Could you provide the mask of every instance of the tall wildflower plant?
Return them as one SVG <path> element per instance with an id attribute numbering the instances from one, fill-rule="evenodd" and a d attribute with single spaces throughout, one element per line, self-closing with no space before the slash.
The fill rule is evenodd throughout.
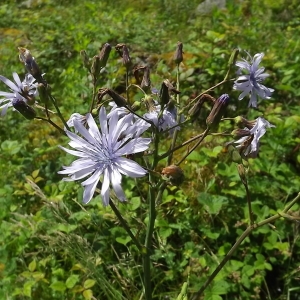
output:
<path id="1" fill-rule="evenodd" d="M 274 90 L 263 85 L 265 79 L 268 75 L 260 65 L 264 53 L 255 54 L 253 58 L 247 53 L 248 59 L 238 60 L 239 51 L 235 50 L 229 59 L 228 70 L 223 81 L 187 101 L 181 100 L 180 67 L 184 60 L 183 44 L 179 41 L 173 58 L 176 68 L 176 78 L 163 78 L 159 91 L 151 84 L 151 68 L 146 65 L 134 66 L 126 44 L 116 44 L 115 49 L 121 57 L 122 65 L 126 69 L 125 78 L 125 93 L 121 95 L 109 87 L 97 86 L 107 64 L 113 47 L 107 43 L 100 49 L 100 53 L 91 59 L 85 51 L 81 51 L 83 64 L 90 76 L 92 85 L 91 100 L 84 115 L 74 112 L 69 116 L 63 116 L 45 75 L 28 49 L 19 47 L 19 57 L 27 72 L 22 81 L 17 73 L 13 73 L 14 82 L 0 75 L 0 79 L 8 88 L 0 93 L 1 117 L 8 113 L 20 113 L 28 120 L 41 120 L 50 124 L 66 137 L 68 145 L 58 146 L 74 158 L 72 163 L 56 171 L 62 175 L 62 180 L 79 182 L 84 187 L 83 204 L 101 200 L 104 206 L 110 206 L 121 224 L 137 248 L 142 259 L 141 271 L 144 299 L 152 300 L 154 288 L 152 278 L 153 266 L 151 256 L 154 251 L 153 242 L 158 205 L 163 199 L 165 189 L 171 185 L 180 186 L 184 180 L 184 170 L 181 166 L 190 154 L 199 149 L 209 135 L 223 135 L 229 139 L 225 146 L 232 155 L 232 159 L 237 165 L 237 171 L 246 191 L 249 214 L 249 225 L 214 271 L 208 277 L 199 291 L 188 291 L 188 281 L 184 283 L 177 299 L 195 299 L 200 299 L 203 293 L 242 242 L 252 231 L 281 217 L 293 218 L 288 212 L 300 197 L 298 196 L 288 204 L 282 212 L 257 223 L 251 207 L 251 197 L 247 183 L 248 158 L 257 158 L 264 135 L 274 127 L 262 114 L 252 121 L 242 116 L 231 118 L 223 118 L 228 106 L 236 96 L 240 101 L 249 95 L 249 107 L 257 107 L 260 100 L 271 98 Z M 122 185 L 123 176 L 141 183 L 140 197 L 146 201 L 148 217 L 143 234 L 135 235 L 136 228 L 131 228 L 119 209 L 119 203 L 130 202 Z M 206 128 L 195 136 L 186 138 L 185 129 L 199 117 L 204 105 L 212 107 L 206 118 Z M 233 92 L 220 94 L 216 97 L 211 96 L 216 88 L 221 89 L 224 84 L 233 83 Z M 233 123 L 231 131 L 218 132 L 220 122 Z M 52 120 L 54 112 L 60 118 L 61 124 Z M 234 90 L 242 92 L 238 97 Z"/>

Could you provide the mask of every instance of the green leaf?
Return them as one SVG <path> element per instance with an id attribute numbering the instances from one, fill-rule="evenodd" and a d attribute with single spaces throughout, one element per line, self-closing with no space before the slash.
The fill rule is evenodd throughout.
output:
<path id="1" fill-rule="evenodd" d="M 116 240 L 118 243 L 125 245 L 132 240 L 131 239 L 128 235 L 127 237 L 117 237 Z"/>
<path id="2" fill-rule="evenodd" d="M 49 286 L 54 290 L 60 292 L 64 292 L 66 290 L 66 286 L 64 282 L 60 281 L 57 281 L 53 283 Z"/>
<path id="3" fill-rule="evenodd" d="M 33 272 L 36 268 L 36 261 L 34 260 L 29 264 L 28 268 L 30 272 Z"/>
<path id="4" fill-rule="evenodd" d="M 88 289 L 94 286 L 96 282 L 96 281 L 91 279 L 87 279 L 84 283 L 84 285 L 83 285 L 85 289 Z"/>
<path id="5" fill-rule="evenodd" d="M 92 290 L 88 289 L 89 290 L 85 290 L 83 293 L 84 298 L 88 300 L 92 299 L 93 295 Z"/>
<path id="6" fill-rule="evenodd" d="M 79 281 L 79 275 L 72 274 L 66 281 L 66 287 L 69 289 L 73 288 L 78 281 Z"/>

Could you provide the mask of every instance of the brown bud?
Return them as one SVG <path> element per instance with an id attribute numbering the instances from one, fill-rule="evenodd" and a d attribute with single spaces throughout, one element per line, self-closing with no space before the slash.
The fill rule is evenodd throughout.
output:
<path id="1" fill-rule="evenodd" d="M 175 63 L 179 65 L 183 60 L 183 44 L 180 42 L 178 42 L 177 45 L 176 51 L 175 51 L 173 59 L 174 59 Z"/>
<path id="2" fill-rule="evenodd" d="M 181 168 L 175 165 L 170 165 L 162 170 L 161 174 L 165 176 L 171 183 L 172 184 L 177 186 L 181 184 L 183 182 L 184 178 L 184 174 Z"/>
<path id="3" fill-rule="evenodd" d="M 112 48 L 110 44 L 109 43 L 105 43 L 102 47 L 100 51 L 99 57 L 100 59 L 100 67 L 103 68 L 106 66 L 109 56 L 110 52 Z"/>
<path id="4" fill-rule="evenodd" d="M 131 59 L 129 55 L 129 51 L 126 45 L 127 44 L 117 44 L 115 47 L 116 50 L 122 58 L 122 64 L 127 68 L 129 68 L 131 64 Z"/>
<path id="5" fill-rule="evenodd" d="M 150 72 L 150 71 L 149 67 L 145 66 L 147 67 L 144 67 L 144 72 L 142 81 L 140 87 L 141 85 L 141 87 L 146 93 L 150 91 L 151 87 Z"/>
<path id="6" fill-rule="evenodd" d="M 127 105 L 127 100 L 122 96 L 118 94 L 113 90 L 111 89 L 107 89 L 107 94 L 109 94 L 118 107 L 123 107 Z"/>
<path id="7" fill-rule="evenodd" d="M 28 49 L 22 47 L 18 47 L 19 53 L 19 57 L 20 61 L 24 63 L 26 70 L 39 82 L 45 83 L 45 79 L 43 79 L 42 74 L 34 58 Z"/>
<path id="8" fill-rule="evenodd" d="M 219 124 L 221 117 L 222 117 L 229 102 L 229 95 L 227 94 L 223 94 L 216 100 L 212 109 L 206 121 L 207 126 L 216 126 Z"/>
<path id="9" fill-rule="evenodd" d="M 166 105 L 170 100 L 170 92 L 172 92 L 176 94 L 180 94 L 180 90 L 179 92 L 171 83 L 168 79 L 167 79 L 163 81 L 160 92 L 160 104 L 162 105 Z"/>
<path id="10" fill-rule="evenodd" d="M 236 129 L 232 131 L 231 134 L 234 138 L 240 138 L 242 137 L 251 135 L 250 131 L 245 129 Z"/>
<path id="11" fill-rule="evenodd" d="M 246 187 L 247 183 L 246 171 L 243 165 L 244 164 L 238 164 L 237 167 L 240 178 L 242 182 Z"/>
<path id="12" fill-rule="evenodd" d="M 97 79 L 99 75 L 101 68 L 101 66 L 100 57 L 97 55 L 93 57 L 92 65 L 91 69 L 91 73 L 95 80 L 96 79 Z"/>
<path id="13" fill-rule="evenodd" d="M 24 101 L 19 99 L 15 98 L 12 102 L 13 107 L 23 115 L 26 119 L 30 120 L 35 118 L 36 117 L 36 113 L 35 110 Z"/>

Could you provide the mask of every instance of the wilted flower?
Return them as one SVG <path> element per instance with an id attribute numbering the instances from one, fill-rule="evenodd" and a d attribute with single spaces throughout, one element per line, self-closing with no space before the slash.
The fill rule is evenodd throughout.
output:
<path id="1" fill-rule="evenodd" d="M 257 107 L 257 96 L 258 96 L 264 99 L 270 99 L 272 93 L 275 89 L 268 88 L 261 84 L 270 74 L 264 73 L 265 68 L 261 67 L 261 68 L 258 67 L 265 53 L 258 53 L 252 58 L 250 64 L 247 60 L 243 59 L 243 61 L 237 61 L 236 64 L 240 69 L 238 70 L 238 74 L 241 74 L 234 83 L 233 89 L 243 92 L 239 95 L 238 99 L 241 100 L 248 94 L 250 94 L 249 106 Z"/>
<path id="2" fill-rule="evenodd" d="M 268 122 L 268 121 L 261 117 L 260 117 L 256 119 L 256 121 L 251 129 L 249 129 L 245 127 L 243 132 L 244 136 L 237 141 L 233 142 L 239 145 L 235 147 L 240 149 L 241 153 L 246 157 L 250 155 L 252 156 L 250 157 L 256 157 L 258 153 L 259 149 L 259 141 L 262 136 L 266 133 L 266 129 L 269 128 L 274 127 L 276 126 L 272 124 Z M 248 135 L 246 135 L 247 130 L 248 131 Z"/>
<path id="3" fill-rule="evenodd" d="M 75 114 L 72 114 L 67 122 L 67 126 L 68 124 L 69 128 L 74 127 L 75 129 L 76 134 L 78 132 L 74 126 L 74 121 L 77 120 L 75 121 L 82 123 L 80 124 L 85 125 L 87 122 L 87 117 L 82 115 L 78 113 L 73 113 Z M 66 128 L 65 129 L 66 131 Z"/>
<path id="4" fill-rule="evenodd" d="M 149 99 L 149 97 L 145 99 L 145 103 L 148 110 L 148 111 L 143 117 L 148 120 L 153 122 L 153 124 L 157 127 L 158 127 L 159 131 L 164 131 L 169 128 L 171 128 L 179 124 L 177 123 L 176 118 L 176 108 L 170 111 L 168 108 L 164 109 L 162 113 L 161 112 L 161 105 L 157 105 L 151 97 Z M 175 130 L 179 130 L 181 128 L 177 127 L 176 127 L 170 131 L 171 133 Z"/>
<path id="5" fill-rule="evenodd" d="M 0 80 L 4 83 L 10 88 L 11 92 L 4 92 L 0 91 L 0 96 L 4 97 L 4 99 L 0 99 L 0 104 L 1 116 L 5 115 L 8 108 L 14 105 L 12 102 L 14 99 L 21 100 L 28 105 L 36 103 L 34 99 L 38 94 L 37 87 L 38 83 L 35 83 L 35 78 L 30 74 L 26 74 L 24 81 L 22 83 L 17 73 L 13 72 L 13 76 L 15 83 L 5 77 L 0 75 Z"/>
<path id="6" fill-rule="evenodd" d="M 151 139 L 137 136 L 136 133 L 140 128 L 136 123 L 132 123 L 133 117 L 131 113 L 119 120 L 116 114 L 108 120 L 105 108 L 101 107 L 99 114 L 100 131 L 90 113 L 87 117 L 88 130 L 82 124 L 82 123 L 75 119 L 73 121 L 74 126 L 81 136 L 66 130 L 67 135 L 71 140 L 68 144 L 76 150 L 71 150 L 61 147 L 65 151 L 80 158 L 73 162 L 70 166 L 63 166 L 64 170 L 57 173 L 66 174 L 70 177 L 63 179 L 69 181 L 79 180 L 88 176 L 90 177 L 81 183 L 84 188 L 83 199 L 83 203 L 88 203 L 92 198 L 101 176 L 102 182 L 101 195 L 104 206 L 109 205 L 110 193 L 109 188 L 111 184 L 116 195 L 121 202 L 126 200 L 124 192 L 121 185 L 122 174 L 135 178 L 144 176 L 147 172 L 138 164 L 132 160 L 121 156 L 128 155 L 144 151 L 147 149 Z"/>

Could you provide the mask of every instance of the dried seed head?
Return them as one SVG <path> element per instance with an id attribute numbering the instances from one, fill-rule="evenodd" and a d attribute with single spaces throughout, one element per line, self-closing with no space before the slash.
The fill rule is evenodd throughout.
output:
<path id="1" fill-rule="evenodd" d="M 176 51 L 175 51 L 173 59 L 174 59 L 175 63 L 179 65 L 183 60 L 183 44 L 180 42 L 178 42 L 177 45 Z"/>

